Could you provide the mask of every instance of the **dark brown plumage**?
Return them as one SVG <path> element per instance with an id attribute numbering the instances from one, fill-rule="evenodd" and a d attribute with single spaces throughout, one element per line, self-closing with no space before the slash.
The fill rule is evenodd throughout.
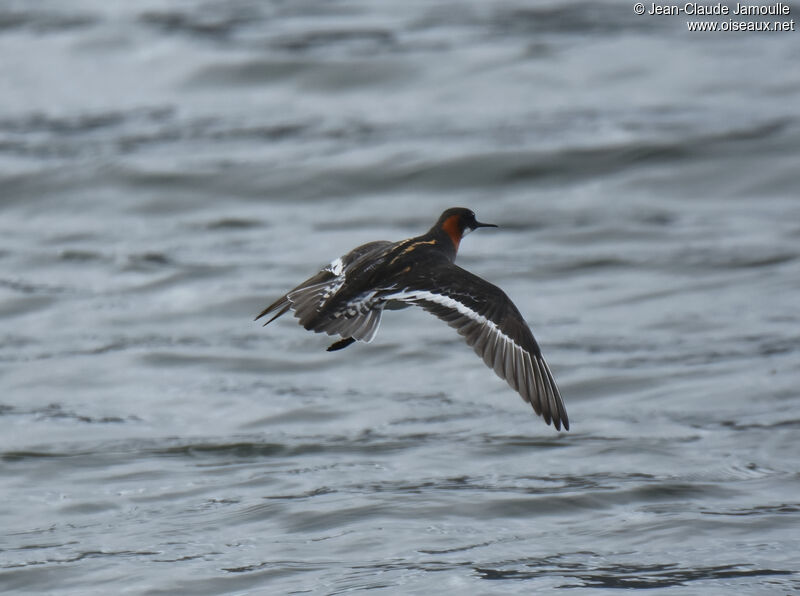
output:
<path id="1" fill-rule="evenodd" d="M 306 329 L 342 337 L 329 347 L 329 351 L 343 349 L 355 341 L 371 342 L 377 331 L 384 308 L 391 309 L 417 305 L 453 326 L 490 368 L 520 394 L 547 423 L 568 430 L 569 420 L 556 383 L 527 324 L 513 302 L 496 286 L 454 264 L 460 241 L 468 232 L 480 227 L 497 227 L 476 221 L 474 213 L 464 207 L 445 210 L 433 227 L 423 235 L 398 242 L 378 241 L 364 244 L 338 259 L 264 309 L 256 319 L 273 314 L 266 324 L 290 310 Z"/>

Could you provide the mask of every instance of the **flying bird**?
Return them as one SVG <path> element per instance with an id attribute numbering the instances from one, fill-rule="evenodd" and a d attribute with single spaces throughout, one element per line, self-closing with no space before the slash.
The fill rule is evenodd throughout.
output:
<path id="1" fill-rule="evenodd" d="M 266 325 L 290 310 L 305 329 L 341 338 L 328 347 L 328 351 L 340 350 L 357 341 L 371 342 L 377 332 L 384 309 L 396 309 L 416 305 L 453 326 L 490 368 L 520 394 L 548 424 L 552 423 L 556 429 L 569 429 L 568 416 L 555 380 L 530 329 L 517 308 L 500 288 L 454 264 L 460 242 L 465 235 L 478 228 L 497 226 L 476 221 L 474 212 L 465 208 L 451 208 L 444 211 L 430 230 L 422 235 L 397 242 L 373 241 L 360 246 L 339 258 L 265 308 L 255 320 L 272 314 Z"/>

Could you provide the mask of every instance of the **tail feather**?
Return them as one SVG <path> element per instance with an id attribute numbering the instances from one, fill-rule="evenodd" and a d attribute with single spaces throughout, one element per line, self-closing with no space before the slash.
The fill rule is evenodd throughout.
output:
<path id="1" fill-rule="evenodd" d="M 339 288 L 342 282 L 335 279 L 331 281 L 327 281 L 299 287 L 293 290 L 287 294 L 287 299 L 291 304 L 291 308 L 301 324 L 305 326 L 308 321 L 316 317 L 328 300 Z"/>
<path id="2" fill-rule="evenodd" d="M 370 305 L 363 304 L 353 312 L 344 310 L 325 312 L 324 308 L 330 299 L 343 285 L 343 276 L 331 276 L 330 272 L 324 271 L 286 294 L 264 309 L 256 318 L 257 320 L 267 315 L 275 313 L 265 324 L 265 326 L 291 309 L 301 325 L 307 329 L 361 341 L 370 342 L 378 329 L 384 304 Z"/>
<path id="3" fill-rule="evenodd" d="M 351 338 L 368 343 L 372 341 L 379 327 L 383 308 L 383 304 L 377 304 L 364 312 L 358 311 L 352 314 L 346 312 L 326 313 L 315 312 L 313 316 L 306 318 L 300 318 L 300 323 L 307 329 L 319 333 L 323 332 L 329 335 L 338 335 L 344 338 Z"/>
<path id="4" fill-rule="evenodd" d="M 385 302 L 381 299 L 375 299 L 375 291 L 353 296 L 350 300 L 339 295 L 346 279 L 345 271 L 362 260 L 386 250 L 392 244 L 385 241 L 376 241 L 361 246 L 333 262 L 264 309 L 256 318 L 256 320 L 270 314 L 274 314 L 264 325 L 268 324 L 290 310 L 302 326 L 313 331 L 330 335 L 338 335 L 343 338 L 342 342 L 333 345 L 340 349 L 356 340 L 370 342 L 377 332 Z"/>
<path id="5" fill-rule="evenodd" d="M 305 310 L 316 310 L 327 298 L 325 290 L 338 289 L 336 284 L 341 285 L 341 280 L 329 270 L 324 269 L 301 284 L 265 308 L 255 319 L 255 321 L 273 312 L 278 311 L 265 325 L 271 322 L 291 309 L 297 313 L 298 309 Z"/>

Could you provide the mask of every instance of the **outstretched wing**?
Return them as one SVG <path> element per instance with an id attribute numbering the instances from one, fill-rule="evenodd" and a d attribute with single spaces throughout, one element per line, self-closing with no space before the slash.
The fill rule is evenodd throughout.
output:
<path id="1" fill-rule="evenodd" d="M 420 306 L 457 329 L 484 362 L 521 395 L 548 424 L 552 422 L 556 429 L 570 429 L 566 410 L 552 374 L 530 329 L 514 304 L 501 289 L 453 264 L 447 263 L 433 267 L 403 283 L 403 289 L 384 297 L 389 300 L 396 300 Z"/>
<path id="2" fill-rule="evenodd" d="M 276 313 L 264 324 L 266 325 L 291 309 L 305 329 L 370 342 L 373 338 L 379 326 L 383 307 L 374 308 L 369 296 L 364 296 L 365 300 L 355 308 L 346 309 L 325 313 L 324 306 L 341 288 L 344 284 L 348 271 L 363 260 L 384 249 L 392 243 L 384 241 L 377 241 L 362 245 L 342 257 L 335 260 L 313 276 L 296 287 L 267 307 L 257 316 L 256 320 L 269 314 Z"/>

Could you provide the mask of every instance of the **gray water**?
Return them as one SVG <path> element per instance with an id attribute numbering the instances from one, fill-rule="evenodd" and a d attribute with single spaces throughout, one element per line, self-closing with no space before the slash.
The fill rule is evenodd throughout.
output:
<path id="1" fill-rule="evenodd" d="M 390 594 L 618 593 L 621 588 L 673 594 L 789 593 L 800 590 L 800 300 L 800 33 L 687 33 L 684 17 L 635 16 L 631 2 L 147 1 L 4 1 L 0 12 L 0 592 L 25 594 L 333 594 L 364 590 Z M 388 312 L 375 342 L 327 354 L 329 338 L 306 332 L 287 316 L 265 328 L 251 320 L 261 308 L 335 257 L 370 239 L 396 240 L 422 233 L 449 206 L 468 206 L 498 230 L 480 230 L 463 241 L 458 263 L 505 289 L 529 322 L 560 384 L 572 424 L 567 434 L 547 426 L 444 324 L 421 311 Z"/>

